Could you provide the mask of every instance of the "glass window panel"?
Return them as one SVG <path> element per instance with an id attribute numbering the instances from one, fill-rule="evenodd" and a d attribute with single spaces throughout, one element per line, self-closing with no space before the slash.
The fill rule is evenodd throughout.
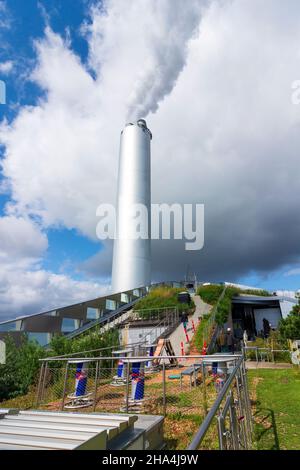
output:
<path id="1" fill-rule="evenodd" d="M 16 326 L 16 322 L 14 322 L 16 321 L 7 323 L 3 324 L 0 324 L 0 331 L 2 332 L 15 331 L 17 330 Z"/>
<path id="2" fill-rule="evenodd" d="M 49 333 L 43 333 L 29 332 L 28 334 L 27 332 L 28 339 L 31 341 L 36 341 L 42 346 L 44 346 L 50 343 L 51 339 L 51 334 Z"/>
<path id="3" fill-rule="evenodd" d="M 80 321 L 76 319 L 68 318 L 63 318 L 62 323 L 61 331 L 64 333 L 68 333 L 72 332 L 80 326 Z"/>
<path id="4" fill-rule="evenodd" d="M 110 299 L 106 299 L 106 309 L 111 310 L 115 310 L 116 308 L 116 303 L 115 301 Z"/>
<path id="5" fill-rule="evenodd" d="M 99 318 L 99 309 L 90 307 L 88 307 L 87 310 L 87 319 L 90 320 L 95 320 Z"/>
<path id="6" fill-rule="evenodd" d="M 128 295 L 124 293 L 122 293 L 121 296 L 121 302 L 127 303 L 129 302 L 128 297 Z"/>

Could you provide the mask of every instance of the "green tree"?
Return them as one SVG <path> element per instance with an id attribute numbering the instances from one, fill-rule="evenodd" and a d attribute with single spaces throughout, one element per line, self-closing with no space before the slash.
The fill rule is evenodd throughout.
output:
<path id="1" fill-rule="evenodd" d="M 283 339 L 287 339 L 294 340 L 300 339 L 300 305 L 296 305 L 292 310 L 290 314 L 286 318 L 281 320 L 279 326 L 280 335 L 281 335 Z"/>
<path id="2" fill-rule="evenodd" d="M 9 336 L 5 339 L 6 347 L 6 365 L 0 365 L 0 401 L 16 397 L 16 396 L 25 394 L 28 392 L 29 388 L 36 380 L 40 366 L 39 359 L 45 355 L 45 351 L 36 341 L 29 341 L 25 334 L 21 339 L 21 344 L 17 347 L 13 339 Z"/>

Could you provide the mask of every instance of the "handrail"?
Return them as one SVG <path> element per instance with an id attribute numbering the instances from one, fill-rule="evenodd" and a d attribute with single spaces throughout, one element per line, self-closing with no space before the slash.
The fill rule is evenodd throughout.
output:
<path id="1" fill-rule="evenodd" d="M 174 315 L 174 311 L 164 318 L 154 327 L 148 333 L 142 337 L 141 341 L 142 343 L 147 341 L 147 336 L 150 336 L 151 337 L 152 332 L 166 323 L 166 320 L 168 320 L 170 316 Z M 172 325 L 172 328 L 176 322 L 177 324 L 179 319 L 178 315 L 178 311 L 177 307 L 173 307 L 175 311 L 175 319 Z M 161 333 L 164 334 L 165 332 Z"/>
<path id="2" fill-rule="evenodd" d="M 125 313 L 128 310 L 136 303 L 142 298 L 145 296 L 141 296 L 141 297 L 123 305 L 117 309 L 109 313 L 94 321 L 88 323 L 70 333 L 66 335 L 66 338 L 71 339 L 98 325 L 105 324 L 110 321 L 116 317 L 120 316 L 121 313 Z"/>
<path id="3" fill-rule="evenodd" d="M 231 374 L 225 383 L 218 396 L 212 407 L 205 418 L 196 434 L 193 439 L 190 445 L 188 446 L 188 450 L 197 450 L 205 436 L 219 408 L 226 395 L 226 394 L 235 378 L 236 375 L 243 361 L 243 356 L 241 356 L 237 362 Z"/>
<path id="4" fill-rule="evenodd" d="M 205 359 L 209 360 L 213 357 L 216 363 L 219 359 L 224 359 L 233 360 L 239 358 L 243 359 L 243 356 L 240 354 L 214 354 L 213 356 L 203 355 L 188 355 L 190 356 L 182 355 L 163 355 L 159 357 L 162 359 L 176 358 L 183 359 L 201 359 L 205 364 Z M 92 361 L 107 360 L 112 359 L 116 360 L 116 357 L 109 356 L 91 357 L 90 358 L 82 357 L 74 358 L 79 360 L 79 361 L 88 359 L 89 361 L 94 362 Z M 69 358 L 64 358 L 56 357 L 58 358 L 49 357 L 47 358 L 43 358 L 39 359 L 39 362 L 52 362 L 65 361 Z M 145 359 L 149 360 L 149 356 L 134 356 L 134 359 Z M 126 359 L 130 359 L 130 357 L 122 356 L 118 356 L 117 360 L 118 359 L 124 360 Z"/>

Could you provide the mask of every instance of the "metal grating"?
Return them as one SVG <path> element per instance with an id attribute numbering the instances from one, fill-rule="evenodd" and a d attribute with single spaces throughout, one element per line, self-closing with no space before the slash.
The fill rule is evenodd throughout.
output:
<path id="1" fill-rule="evenodd" d="M 95 414 L 54 412 L 32 411 L 21 411 L 0 409 L 0 449 L 19 450 L 27 449 L 34 450 L 105 450 L 110 440 L 117 437 L 125 431 L 133 427 L 134 423 L 138 418 L 134 416 Z"/>

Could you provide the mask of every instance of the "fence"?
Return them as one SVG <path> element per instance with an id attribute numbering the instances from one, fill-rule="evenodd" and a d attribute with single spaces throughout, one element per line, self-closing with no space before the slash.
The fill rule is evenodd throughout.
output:
<path id="1" fill-rule="evenodd" d="M 242 352 L 245 360 L 249 359 L 250 360 L 255 360 L 256 363 L 263 362 L 270 362 L 274 363 L 279 362 L 286 362 L 291 363 L 291 350 L 282 349 L 262 348 L 254 346 L 242 346 Z"/>
<path id="2" fill-rule="evenodd" d="M 178 310 L 177 306 L 171 306 L 169 307 L 150 308 L 144 309 L 134 310 L 131 314 L 131 318 L 134 320 L 161 320 L 177 311 L 177 316 L 178 314 Z"/>
<path id="3" fill-rule="evenodd" d="M 238 375 L 244 363 L 243 357 L 230 355 L 199 356 L 171 356 L 178 364 L 171 368 L 169 356 L 162 356 L 158 359 L 146 356 L 132 357 L 116 357 L 112 355 L 105 357 L 50 358 L 40 361 L 42 363 L 35 407 L 54 411 L 61 410 L 77 410 L 89 412 L 130 413 L 138 413 L 168 416 L 167 425 L 174 427 L 186 422 L 197 422 L 203 420 L 218 398 L 220 390 L 226 386 L 232 375 L 231 370 L 236 370 L 234 377 Z M 247 408 L 247 418 L 241 419 L 245 406 L 249 404 L 244 376 L 238 379 L 238 388 L 232 392 L 233 405 L 230 407 L 230 412 L 234 417 L 233 408 L 237 409 L 236 416 L 240 420 L 236 426 L 240 448 L 249 448 L 252 440 L 248 434 L 248 422 L 250 418 L 250 412 Z M 82 380 L 82 389 L 77 388 Z M 226 415 L 221 423 L 226 423 Z M 194 425 L 194 432 L 198 429 Z M 216 441 L 215 436 L 211 439 Z"/>
<path id="4" fill-rule="evenodd" d="M 248 390 L 246 374 L 243 357 L 241 356 L 238 360 L 234 368 L 210 410 L 188 448 L 188 450 L 195 450 L 200 449 L 209 430 L 216 424 L 217 428 L 219 447 L 220 450 L 236 450 L 251 449 L 252 443 L 252 424 L 251 407 Z"/>

